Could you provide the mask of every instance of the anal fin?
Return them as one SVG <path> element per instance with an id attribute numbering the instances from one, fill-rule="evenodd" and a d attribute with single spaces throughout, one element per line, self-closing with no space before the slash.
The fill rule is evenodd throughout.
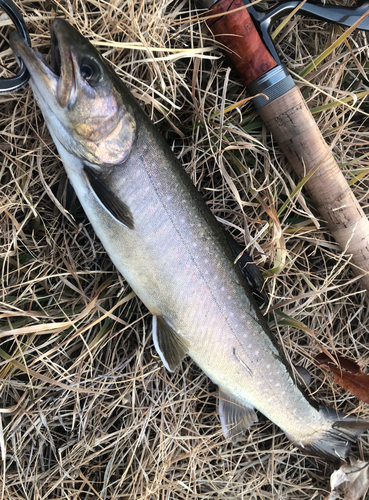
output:
<path id="1" fill-rule="evenodd" d="M 242 438 L 243 434 L 249 429 L 252 424 L 258 420 L 258 419 L 253 407 L 240 402 L 219 388 L 219 412 L 223 433 L 226 439 L 231 439 L 235 444 Z"/>
<path id="2" fill-rule="evenodd" d="M 162 316 L 157 316 L 153 315 L 153 339 L 156 350 L 160 357 L 165 367 L 171 372 L 173 372 L 188 352 L 188 346 L 185 340 L 177 334 L 174 330 Z"/>

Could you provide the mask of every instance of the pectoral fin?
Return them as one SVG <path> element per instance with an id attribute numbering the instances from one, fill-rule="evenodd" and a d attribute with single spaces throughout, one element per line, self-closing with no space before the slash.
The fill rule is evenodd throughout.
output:
<path id="1" fill-rule="evenodd" d="M 171 372 L 173 372 L 188 352 L 188 346 L 185 340 L 178 335 L 162 316 L 153 316 L 153 339 L 156 350 L 160 357 L 165 367 Z"/>
<path id="2" fill-rule="evenodd" d="M 258 420 L 258 419 L 253 407 L 239 403 L 236 399 L 229 395 L 219 388 L 219 412 L 223 433 L 226 439 L 230 439 L 235 443 L 241 439 L 246 430 L 248 430 L 251 425 Z"/>
<path id="3" fill-rule="evenodd" d="M 128 206 L 111 191 L 107 187 L 103 181 L 91 167 L 84 165 L 84 171 L 94 194 L 99 201 L 110 214 L 119 222 L 130 229 L 134 229 L 134 223 L 133 216 Z"/>

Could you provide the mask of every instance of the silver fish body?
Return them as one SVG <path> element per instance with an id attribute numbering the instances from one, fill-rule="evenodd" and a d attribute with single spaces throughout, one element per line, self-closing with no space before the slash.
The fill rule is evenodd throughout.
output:
<path id="1" fill-rule="evenodd" d="M 162 137 L 129 92 L 88 42 L 65 21 L 55 20 L 52 26 L 53 45 L 57 45 L 61 76 L 54 72 L 15 35 L 10 43 L 17 56 L 23 59 L 31 75 L 31 85 L 74 189 L 93 227 L 113 262 L 153 315 L 153 331 L 155 345 L 166 367 L 172 371 L 187 353 L 220 388 L 220 416 L 225 435 L 235 438 L 257 420 L 254 408 L 259 410 L 282 429 L 298 446 L 331 459 L 346 458 L 352 440 L 368 425 L 312 404 L 296 385 L 236 265 L 223 232 Z"/>

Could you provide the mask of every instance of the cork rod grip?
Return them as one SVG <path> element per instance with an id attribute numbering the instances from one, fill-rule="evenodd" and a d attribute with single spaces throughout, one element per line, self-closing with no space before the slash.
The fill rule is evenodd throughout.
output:
<path id="1" fill-rule="evenodd" d="M 259 113 L 281 147 L 300 180 L 315 168 L 316 171 L 305 185 L 309 193 L 322 217 L 328 224 L 329 229 L 341 248 L 348 255 L 352 254 L 353 270 L 359 275 L 365 274 L 361 280 L 369 296 L 369 221 L 359 204 L 335 160 L 304 100 L 298 88 L 294 87 L 283 95 L 259 109 Z"/>

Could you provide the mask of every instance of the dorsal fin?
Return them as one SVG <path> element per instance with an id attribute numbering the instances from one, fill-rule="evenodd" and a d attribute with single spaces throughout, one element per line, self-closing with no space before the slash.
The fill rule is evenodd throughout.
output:
<path id="1" fill-rule="evenodd" d="M 98 175 L 95 170 L 87 165 L 84 165 L 83 169 L 89 182 L 92 191 L 98 200 L 111 215 L 119 222 L 130 229 L 134 229 L 134 223 L 133 216 L 128 206 L 112 192 L 107 187 L 103 181 Z"/>
<path id="2" fill-rule="evenodd" d="M 252 292 L 261 292 L 263 288 L 264 284 L 264 278 L 261 272 L 258 267 L 254 264 L 253 260 L 250 256 L 245 250 L 232 236 L 228 231 L 224 231 L 227 240 L 230 247 L 235 258 L 237 258 L 237 263 L 244 277 L 245 277 L 249 287 Z"/>
<path id="3" fill-rule="evenodd" d="M 311 383 L 311 376 L 308 370 L 302 366 L 301 366 L 294 364 L 293 366 L 299 377 L 296 381 L 301 385 L 308 387 Z"/>
<path id="4" fill-rule="evenodd" d="M 185 340 L 179 336 L 163 317 L 153 315 L 153 339 L 156 350 L 160 357 L 165 367 L 171 372 L 173 372 L 188 352 L 188 346 Z"/>
<path id="5" fill-rule="evenodd" d="M 257 416 L 252 406 L 241 403 L 220 388 L 219 389 L 219 413 L 223 431 L 223 433 L 226 439 L 230 439 L 235 443 L 241 439 L 246 430 L 248 430 L 251 425 L 258 420 Z"/>

